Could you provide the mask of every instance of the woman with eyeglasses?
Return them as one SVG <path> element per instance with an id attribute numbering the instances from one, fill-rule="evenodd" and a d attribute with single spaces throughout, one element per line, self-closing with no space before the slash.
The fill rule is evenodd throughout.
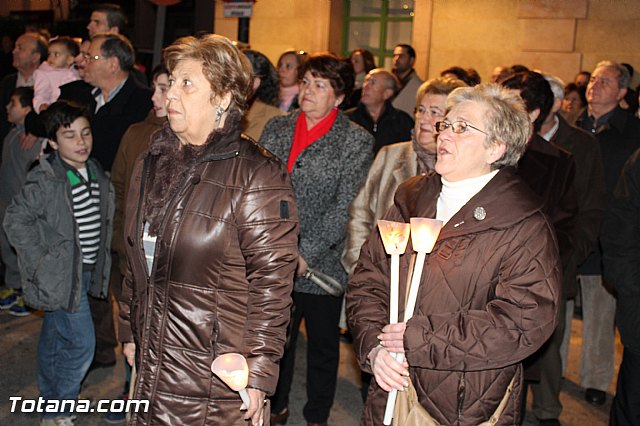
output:
<path id="1" fill-rule="evenodd" d="M 363 182 L 372 160 L 373 137 L 366 131 L 350 121 L 338 107 L 353 88 L 354 77 L 351 65 L 329 53 L 313 54 L 298 70 L 300 108 L 285 116 L 272 118 L 267 124 L 259 142 L 287 164 L 293 185 L 299 213 L 301 230 L 299 245 L 300 255 L 293 293 L 293 312 L 285 354 L 280 364 L 281 371 L 276 392 L 272 400 L 271 425 L 286 424 L 289 414 L 289 394 L 293 377 L 296 341 L 302 317 L 307 331 L 307 400 L 303 412 L 308 424 L 325 425 L 329 416 L 335 393 L 339 360 L 339 331 L 338 324 L 347 277 L 339 261 L 344 247 L 348 205 L 352 201 Z M 317 284 L 308 273 L 309 268 L 332 278 L 342 286 L 336 296 Z"/>
<path id="2" fill-rule="evenodd" d="M 442 219 L 444 226 L 423 268 L 415 313 L 409 321 L 389 326 L 389 261 L 377 232 L 373 232 L 363 247 L 356 270 L 349 283 L 347 298 L 347 315 L 354 339 L 354 347 L 362 368 L 374 374 L 361 425 L 381 424 L 388 393 L 392 389 L 403 389 L 411 382 L 415 388 L 419 405 L 440 424 L 477 425 L 496 415 L 498 425 L 519 424 L 522 384 L 522 360 L 536 351 L 552 333 L 556 323 L 561 281 L 558 251 L 552 228 L 541 210 L 542 204 L 516 175 L 514 167 L 524 150 L 531 131 L 530 120 L 519 97 L 495 85 L 482 84 L 471 88 L 458 88 L 448 96 L 446 117 L 437 123 L 437 158 L 434 176 L 417 176 L 401 184 L 395 195 L 394 204 L 384 217 L 389 220 L 408 223 L 412 216 Z M 412 247 L 410 243 L 400 261 L 400 295 L 406 294 L 406 278 L 412 271 Z M 394 352 L 404 353 L 407 362 L 400 363 L 390 356 Z M 401 303 L 400 318 L 405 313 Z"/>

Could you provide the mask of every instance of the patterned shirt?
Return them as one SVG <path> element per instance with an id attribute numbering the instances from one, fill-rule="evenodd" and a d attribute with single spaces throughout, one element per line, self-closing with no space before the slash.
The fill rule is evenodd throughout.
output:
<path id="1" fill-rule="evenodd" d="M 71 185 L 74 218 L 78 227 L 81 250 L 84 264 L 95 264 L 100 246 L 101 227 L 100 206 L 100 188 L 94 171 L 85 168 L 77 170 L 70 167 L 67 170 L 67 176 Z"/>

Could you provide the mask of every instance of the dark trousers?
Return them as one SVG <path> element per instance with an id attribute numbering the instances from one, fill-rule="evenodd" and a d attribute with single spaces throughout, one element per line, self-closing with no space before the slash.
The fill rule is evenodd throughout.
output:
<path id="1" fill-rule="evenodd" d="M 116 338 L 113 316 L 114 317 L 112 297 L 118 299 L 121 292 L 122 282 L 122 277 L 118 265 L 118 257 L 116 253 L 112 251 L 112 263 L 109 287 L 109 291 L 106 299 L 100 299 L 89 296 L 89 303 L 95 331 L 96 343 L 94 362 L 102 364 L 114 364 L 116 360 L 114 348 L 119 344 Z"/>
<path id="2" fill-rule="evenodd" d="M 280 372 L 278 384 L 275 394 L 272 398 L 272 413 L 278 413 L 288 406 L 289 400 L 289 395 L 294 374 L 295 349 L 301 321 L 304 317 L 308 340 L 307 349 L 307 402 L 304 407 L 303 414 L 308 423 L 321 423 L 326 422 L 329 416 L 335 393 L 339 360 L 339 330 L 338 325 L 342 303 L 342 299 L 331 296 L 316 295 L 294 292 L 292 320 L 288 342 L 283 358 L 280 364 Z"/>
<path id="3" fill-rule="evenodd" d="M 614 397 L 611 409 L 610 426 L 635 426 L 640 425 L 640 354 L 631 351 L 625 348 L 623 354 L 622 362 L 620 366 L 615 397 Z"/>
<path id="4" fill-rule="evenodd" d="M 551 337 L 540 350 L 539 356 L 536 361 L 539 370 L 540 380 L 536 383 L 531 383 L 531 388 L 533 395 L 533 400 L 532 407 L 533 413 L 539 420 L 550 419 L 559 419 L 562 409 L 562 405 L 560 401 L 560 395 L 563 375 L 562 366 L 562 362 L 560 350 L 566 326 L 565 319 L 566 306 L 567 302 L 564 299 L 559 302 L 559 315 L 558 324 Z"/>

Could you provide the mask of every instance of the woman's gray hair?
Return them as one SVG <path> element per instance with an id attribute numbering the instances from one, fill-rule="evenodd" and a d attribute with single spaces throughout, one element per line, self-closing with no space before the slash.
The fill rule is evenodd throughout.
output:
<path id="1" fill-rule="evenodd" d="M 492 171 L 506 166 L 515 166 L 525 150 L 532 131 L 532 124 L 523 102 L 517 92 L 502 88 L 501 85 L 484 83 L 473 87 L 463 87 L 455 89 L 447 98 L 447 111 L 459 104 L 466 102 L 472 102 L 477 103 L 486 108 L 486 113 L 484 117 L 484 128 L 488 134 L 484 146 L 489 147 L 494 144 L 504 144 L 506 149 L 502 157 L 491 165 Z"/>

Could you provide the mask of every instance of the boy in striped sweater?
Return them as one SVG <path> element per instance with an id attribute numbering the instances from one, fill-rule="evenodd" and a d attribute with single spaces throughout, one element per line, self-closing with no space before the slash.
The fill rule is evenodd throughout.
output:
<path id="1" fill-rule="evenodd" d="M 45 310 L 38 350 L 38 384 L 42 398 L 48 401 L 41 426 L 74 425 L 69 404 L 62 404 L 62 400 L 76 400 L 81 383 L 92 361 L 95 345 L 95 336 L 87 295 L 104 298 L 108 295 L 111 230 L 114 207 L 114 190 L 107 177 L 97 162 L 89 158 L 92 147 L 91 128 L 86 110 L 62 100 L 53 104 L 43 113 L 43 119 L 53 153 L 42 158 L 37 166 L 27 175 L 27 181 L 19 195 L 14 198 L 5 215 L 4 226 L 9 241 L 18 254 L 24 301 L 33 308 Z"/>

